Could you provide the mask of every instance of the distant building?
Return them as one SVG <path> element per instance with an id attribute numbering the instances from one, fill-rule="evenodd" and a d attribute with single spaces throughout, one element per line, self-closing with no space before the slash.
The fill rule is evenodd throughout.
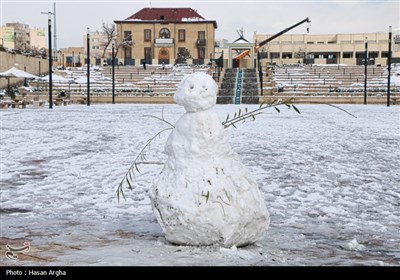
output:
<path id="1" fill-rule="evenodd" d="M 91 32 L 89 33 L 90 43 L 90 50 L 91 64 L 100 65 L 102 65 L 107 59 L 111 58 L 112 46 L 111 42 L 107 47 L 105 51 L 104 50 L 104 49 L 107 43 L 107 34 L 104 33 L 96 30 L 97 31 Z M 86 58 L 87 48 L 87 35 L 86 33 L 83 37 L 83 42 L 85 58 Z"/>
<path id="2" fill-rule="evenodd" d="M 26 50 L 39 50 L 42 48 L 47 48 L 46 41 L 45 28 L 29 28 L 29 25 L 20 23 L 7 23 L 0 28 L 0 36 L 3 47 L 11 49 Z"/>
<path id="3" fill-rule="evenodd" d="M 218 23 L 214 20 L 209 20 L 205 19 L 194 10 L 190 8 L 144 8 L 124 20 L 115 20 L 117 28 L 117 37 L 116 44 L 119 48 L 117 57 L 120 63 L 127 65 L 137 65 L 145 62 L 149 64 L 173 64 L 178 59 L 186 59 L 188 63 L 199 64 L 207 64 L 214 55 L 215 31 Z"/>
<path id="4" fill-rule="evenodd" d="M 364 64 L 365 48 L 365 43 L 366 37 L 368 42 L 368 54 L 369 64 L 377 64 L 386 65 L 388 54 L 388 33 L 356 33 L 354 34 L 313 35 L 305 34 L 282 35 L 268 43 L 260 49 L 261 57 L 267 59 L 268 62 L 274 62 L 280 64 L 285 64 L 302 62 L 320 64 L 337 64 L 360 65 Z M 392 46 L 392 52 L 393 62 L 400 62 L 400 41 L 398 36 L 393 35 Z M 253 37 L 255 42 L 260 42 L 274 35 L 275 34 L 268 34 L 264 35 L 260 34 Z"/>
<path id="5" fill-rule="evenodd" d="M 224 56 L 226 57 L 228 49 L 228 40 L 226 39 L 216 39 L 214 44 L 215 48 L 215 52 L 214 57 L 217 58 L 224 57 Z"/>
<path id="6" fill-rule="evenodd" d="M 58 51 L 60 51 L 59 60 L 59 64 L 60 66 L 69 67 L 79 67 L 84 65 L 85 63 L 86 56 L 85 52 L 86 48 L 82 47 L 69 47 L 67 48 L 62 48 Z"/>

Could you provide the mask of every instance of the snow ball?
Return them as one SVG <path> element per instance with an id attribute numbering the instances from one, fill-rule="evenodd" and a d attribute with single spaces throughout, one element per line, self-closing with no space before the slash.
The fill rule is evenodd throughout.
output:
<path id="1" fill-rule="evenodd" d="M 218 87 L 217 85 L 211 76 L 205 73 L 199 73 L 201 72 L 191 74 L 185 77 L 178 86 L 177 90 L 174 96 L 174 99 L 176 103 L 184 107 L 187 112 L 192 112 L 203 111 L 212 108 L 216 103 L 216 98 Z"/>

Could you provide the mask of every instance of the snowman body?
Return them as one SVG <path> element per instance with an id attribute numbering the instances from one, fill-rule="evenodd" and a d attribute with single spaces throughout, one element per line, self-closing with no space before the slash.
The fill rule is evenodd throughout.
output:
<path id="1" fill-rule="evenodd" d="M 211 77 L 205 74 L 196 73 L 186 77 L 179 86 L 174 98 L 177 103 L 184 106 L 187 112 L 178 120 L 165 145 L 165 153 L 169 156 L 163 169 L 151 189 L 150 196 L 154 212 L 165 234 L 166 239 L 172 243 L 186 245 L 218 245 L 226 247 L 237 246 L 242 246 L 254 243 L 262 237 L 269 225 L 269 216 L 264 201 L 256 183 L 242 163 L 239 157 L 231 148 L 227 140 L 224 129 L 217 115 L 212 109 L 216 102 L 217 86 Z"/>

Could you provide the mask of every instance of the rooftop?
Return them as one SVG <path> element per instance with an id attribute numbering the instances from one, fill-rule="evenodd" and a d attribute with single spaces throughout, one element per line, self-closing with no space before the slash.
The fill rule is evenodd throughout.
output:
<path id="1" fill-rule="evenodd" d="M 150 21 L 153 22 L 175 23 L 178 22 L 191 22 L 195 23 L 198 22 L 202 22 L 213 23 L 215 28 L 217 28 L 217 24 L 215 20 L 208 20 L 203 17 L 197 13 L 197 11 L 191 8 L 144 8 L 139 11 L 124 20 L 115 20 L 114 23 L 127 22 L 133 22 L 138 23 L 142 22 L 145 23 Z"/>
<path id="2" fill-rule="evenodd" d="M 205 19 L 194 10 L 190 8 L 144 8 L 139 11 L 126 19 L 127 20 L 133 19 L 146 20 L 154 20 L 177 21 L 181 21 L 186 18 L 192 18 Z"/>

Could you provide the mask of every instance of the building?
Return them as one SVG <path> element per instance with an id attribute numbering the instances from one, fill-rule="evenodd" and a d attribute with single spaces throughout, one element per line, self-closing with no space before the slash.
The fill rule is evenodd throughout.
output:
<path id="1" fill-rule="evenodd" d="M 386 65 L 388 54 L 388 33 L 359 33 L 355 34 L 336 34 L 330 35 L 288 34 L 282 35 L 267 44 L 260 49 L 261 57 L 267 59 L 268 62 L 274 62 L 280 64 L 288 64 L 302 62 L 306 63 L 325 64 L 335 64 L 360 65 L 364 64 L 365 48 L 365 42 L 368 41 L 368 54 L 369 64 L 377 64 Z M 399 35 L 393 35 L 392 46 L 392 52 L 393 62 L 400 62 L 400 40 Z M 254 35 L 254 42 L 260 42 L 274 35 L 272 33 L 267 35 Z"/>
<path id="2" fill-rule="evenodd" d="M 107 60 L 111 60 L 112 45 L 111 43 L 107 45 L 108 39 L 107 34 L 103 33 L 105 32 L 96 31 L 92 32 L 89 32 L 90 48 L 90 50 L 91 64 L 100 65 L 106 64 Z M 83 45 L 85 50 L 84 54 L 86 57 L 87 51 L 87 35 L 86 33 L 83 37 Z"/>
<path id="3" fill-rule="evenodd" d="M 25 24 L 17 23 L 7 23 L 0 28 L 0 35 L 2 46 L 9 49 L 28 50 L 39 50 L 47 47 L 46 42 L 45 28 L 29 28 L 29 25 Z"/>
<path id="4" fill-rule="evenodd" d="M 84 65 L 86 60 L 86 48 L 82 47 L 69 47 L 67 48 L 61 48 L 59 51 L 59 57 L 58 55 L 59 60 L 58 65 L 66 67 L 80 67 Z"/>
<path id="5" fill-rule="evenodd" d="M 118 48 L 117 57 L 120 63 L 127 65 L 137 65 L 145 62 L 149 64 L 171 64 L 185 60 L 190 64 L 207 64 L 214 55 L 215 31 L 218 23 L 214 20 L 209 20 L 205 19 L 194 10 L 190 8 L 144 8 L 124 20 L 115 20 L 117 28 L 117 36 L 116 45 Z"/>

